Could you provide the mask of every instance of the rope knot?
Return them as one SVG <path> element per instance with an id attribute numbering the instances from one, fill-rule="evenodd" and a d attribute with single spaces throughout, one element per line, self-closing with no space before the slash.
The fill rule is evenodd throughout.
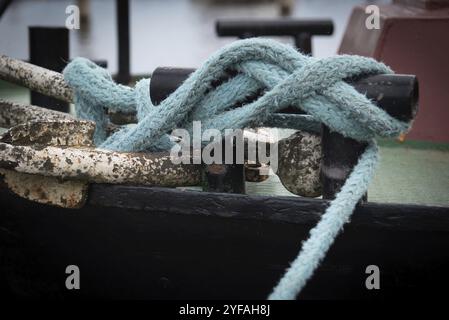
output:
<path id="1" fill-rule="evenodd" d="M 409 124 L 398 121 L 379 108 L 343 80 L 370 74 L 392 73 L 386 65 L 369 58 L 345 55 L 319 59 L 303 55 L 289 46 L 268 40 L 250 39 L 235 42 L 214 54 L 171 95 L 156 108 L 150 103 L 148 86 L 151 79 L 144 79 L 138 82 L 134 89 L 114 83 L 104 69 L 96 66 L 87 59 L 77 58 L 68 65 L 64 71 L 65 78 L 75 91 L 77 113 L 80 117 L 97 122 L 95 141 L 105 148 L 124 151 L 136 151 L 160 149 L 159 141 L 171 130 L 178 126 L 189 126 L 193 120 L 202 121 L 203 127 L 221 129 L 250 127 L 266 121 L 275 112 L 287 107 L 296 107 L 313 117 L 314 121 L 323 123 L 332 130 L 360 141 L 368 141 L 376 136 L 395 137 L 408 130 Z M 127 127 L 120 133 L 106 138 L 105 130 L 108 120 L 102 108 L 116 111 L 137 113 L 138 124 L 131 128 Z M 230 78 L 228 70 L 236 70 Z M 217 85 L 219 79 L 226 79 Z"/>
<path id="2" fill-rule="evenodd" d="M 64 71 L 65 78 L 75 91 L 76 112 L 79 116 L 97 123 L 95 142 L 104 148 L 121 151 L 166 150 L 171 146 L 168 132 L 180 125 L 190 129 L 194 120 L 201 121 L 203 128 L 226 129 L 252 127 L 267 122 L 274 113 L 286 107 L 293 107 L 303 110 L 313 121 L 304 121 L 303 116 L 293 117 L 298 129 L 315 124 L 323 123 L 332 130 L 354 139 L 369 142 L 368 146 L 342 188 L 312 231 L 308 240 L 303 243 L 301 251 L 269 297 L 271 299 L 294 299 L 310 278 L 343 226 L 349 219 L 357 203 L 366 191 L 375 169 L 378 156 L 374 137 L 395 137 L 408 130 L 410 124 L 394 119 L 344 81 L 361 76 L 393 72 L 387 66 L 369 58 L 345 55 L 321 59 L 305 56 L 290 47 L 270 40 L 249 39 L 235 42 L 214 54 L 175 91 L 156 108 L 151 104 L 149 96 L 149 79 L 140 80 L 134 89 L 115 84 L 105 72 L 85 59 L 76 59 L 69 64 Z M 108 120 L 104 112 L 104 108 L 126 112 L 136 112 L 138 124 L 124 127 L 113 135 L 106 137 L 106 127 Z M 286 125 L 278 121 L 276 125 Z"/>

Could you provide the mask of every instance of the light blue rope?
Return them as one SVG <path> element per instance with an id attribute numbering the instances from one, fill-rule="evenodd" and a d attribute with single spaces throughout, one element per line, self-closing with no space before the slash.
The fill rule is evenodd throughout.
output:
<path id="1" fill-rule="evenodd" d="M 134 89 L 115 84 L 107 72 L 86 59 L 76 58 L 64 70 L 64 78 L 74 90 L 76 111 L 80 118 L 96 121 L 95 143 L 103 148 L 120 151 L 168 150 L 172 145 L 167 133 L 177 127 L 191 128 L 194 120 L 202 122 L 203 129 L 213 128 L 218 129 L 253 127 L 271 125 L 316 131 L 321 123 L 347 137 L 370 143 L 342 188 L 321 218 L 320 222 L 310 232 L 310 237 L 303 245 L 301 251 L 269 297 L 271 299 L 295 299 L 323 258 L 340 230 L 349 219 L 358 201 L 367 190 L 377 162 L 377 149 L 374 137 L 395 137 L 409 129 L 410 124 L 394 119 L 342 80 L 363 75 L 393 73 L 388 67 L 370 58 L 345 55 L 322 59 L 318 59 L 300 54 L 293 48 L 271 40 L 249 39 L 235 42 L 215 53 L 176 90 L 157 107 L 153 106 L 149 97 L 149 78 L 137 83 Z M 137 112 L 138 123 L 125 127 L 107 138 L 106 129 L 109 120 L 104 111 L 105 107 L 112 111 Z M 303 110 L 307 115 L 288 116 L 276 114 L 279 110 L 289 106 Z M 256 100 L 238 107 L 234 106 L 259 93 L 263 92 Z M 228 79 L 215 88 L 214 84 L 220 79 Z M 237 75 L 229 78 L 229 70 L 237 71 Z"/>
<path id="2" fill-rule="evenodd" d="M 292 263 L 290 267 L 269 296 L 269 300 L 279 300 L 294 299 L 304 286 L 322 260 L 345 223 L 349 221 L 351 215 L 357 203 L 365 193 L 372 178 L 378 161 L 378 154 L 377 145 L 373 139 L 369 144 L 338 194 L 326 210 L 318 224 L 310 231 L 309 237 L 302 245 L 301 251 Z"/>

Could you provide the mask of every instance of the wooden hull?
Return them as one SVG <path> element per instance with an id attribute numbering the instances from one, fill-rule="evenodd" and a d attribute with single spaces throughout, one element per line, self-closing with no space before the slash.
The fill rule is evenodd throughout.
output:
<path id="1" fill-rule="evenodd" d="M 184 299 L 265 299 L 290 262 L 297 254 L 304 239 L 327 205 L 326 201 L 285 197 L 268 197 L 198 192 L 159 188 L 105 185 L 90 185 L 88 202 L 82 209 L 72 210 L 37 204 L 17 197 L 4 188 L 0 190 L 0 257 L 1 261 L 0 288 L 3 296 L 17 298 L 93 298 Z M 369 203 L 360 206 L 299 298 L 306 299 L 370 299 L 427 298 L 438 297 L 437 289 L 449 286 L 449 208 L 409 205 L 375 204 Z M 380 267 L 380 290 L 367 290 L 365 286 L 365 268 L 372 263 Z M 65 285 L 65 267 L 74 264 L 80 268 L 80 290 L 66 290 Z"/>

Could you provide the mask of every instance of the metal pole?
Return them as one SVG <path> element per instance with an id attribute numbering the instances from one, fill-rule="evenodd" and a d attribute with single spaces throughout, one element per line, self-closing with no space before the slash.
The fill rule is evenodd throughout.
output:
<path id="1" fill-rule="evenodd" d="M 29 49 L 30 63 L 58 72 L 62 72 L 69 59 L 69 36 L 67 28 L 39 27 L 29 27 Z M 69 112 L 69 105 L 65 102 L 31 91 L 31 104 L 41 106 L 47 108 L 64 112 Z"/>
<path id="2" fill-rule="evenodd" d="M 118 67 L 117 82 L 124 84 L 128 84 L 131 80 L 130 71 L 130 45 L 129 22 L 129 0 L 117 0 L 116 5 L 117 13 L 116 11 L 117 20 L 118 42 Z"/>
<path id="3" fill-rule="evenodd" d="M 299 33 L 295 38 L 295 44 L 296 48 L 298 48 L 301 53 L 309 55 L 312 55 L 312 47 L 311 34 L 309 33 Z"/>

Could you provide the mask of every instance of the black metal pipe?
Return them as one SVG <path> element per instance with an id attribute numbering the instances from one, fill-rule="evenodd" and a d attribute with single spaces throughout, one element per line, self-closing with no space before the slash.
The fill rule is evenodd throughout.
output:
<path id="1" fill-rule="evenodd" d="M 340 190 L 346 179 L 352 171 L 353 167 L 357 164 L 359 158 L 363 153 L 366 148 L 367 144 L 350 138 L 346 138 L 337 132 L 332 132 L 326 126 L 322 126 L 321 138 L 322 154 L 320 173 L 321 177 L 321 188 L 323 199 L 333 199 Z M 367 195 L 366 193 L 361 201 L 363 202 L 367 201 Z"/>
<path id="2" fill-rule="evenodd" d="M 369 76 L 357 79 L 348 80 L 348 83 L 352 85 L 359 92 L 366 95 L 369 99 L 374 101 L 378 106 L 392 116 L 399 120 L 406 121 L 412 120 L 416 115 L 418 108 L 419 89 L 417 76 L 413 75 L 392 74 L 390 75 L 377 75 Z"/>
<path id="3" fill-rule="evenodd" d="M 173 92 L 187 79 L 189 75 L 195 71 L 195 69 L 189 68 L 181 68 L 161 67 L 157 67 L 153 72 L 151 77 L 150 88 L 149 87 L 151 100 L 154 105 L 157 105 L 161 102 Z"/>
<path id="4" fill-rule="evenodd" d="M 296 34 L 294 41 L 296 48 L 298 48 L 301 53 L 309 55 L 312 55 L 312 43 L 311 34 L 307 33 L 301 33 L 297 35 Z"/>
<path id="5" fill-rule="evenodd" d="M 216 32 L 218 36 L 234 36 L 242 39 L 261 36 L 292 36 L 294 39 L 295 46 L 304 54 L 312 55 L 312 43 L 311 39 L 313 35 L 331 35 L 333 32 L 333 24 L 332 20 L 307 20 L 285 19 L 279 19 L 275 20 L 218 20 L 216 23 Z"/>
<path id="6" fill-rule="evenodd" d="M 382 109 L 392 116 L 400 120 L 407 121 L 413 119 L 416 115 L 418 104 L 418 84 L 416 76 L 412 75 L 403 75 L 394 74 L 390 75 L 373 75 L 357 79 L 351 79 L 346 82 L 353 85 L 356 90 L 364 94 L 371 99 Z M 179 87 L 195 69 L 185 68 L 158 67 L 153 72 L 149 89 L 152 103 L 156 105 L 162 101 Z M 287 108 L 288 113 L 300 113 L 300 111 L 292 108 Z"/>
<path id="7" fill-rule="evenodd" d="M 254 37 L 261 36 L 292 36 L 294 37 L 301 33 L 306 33 L 310 35 L 331 35 L 334 29 L 332 20 L 307 20 L 285 19 L 279 19 L 277 20 L 218 20 L 216 23 L 216 32 L 218 36 L 232 36 L 239 37 L 245 34 L 249 34 Z"/>

